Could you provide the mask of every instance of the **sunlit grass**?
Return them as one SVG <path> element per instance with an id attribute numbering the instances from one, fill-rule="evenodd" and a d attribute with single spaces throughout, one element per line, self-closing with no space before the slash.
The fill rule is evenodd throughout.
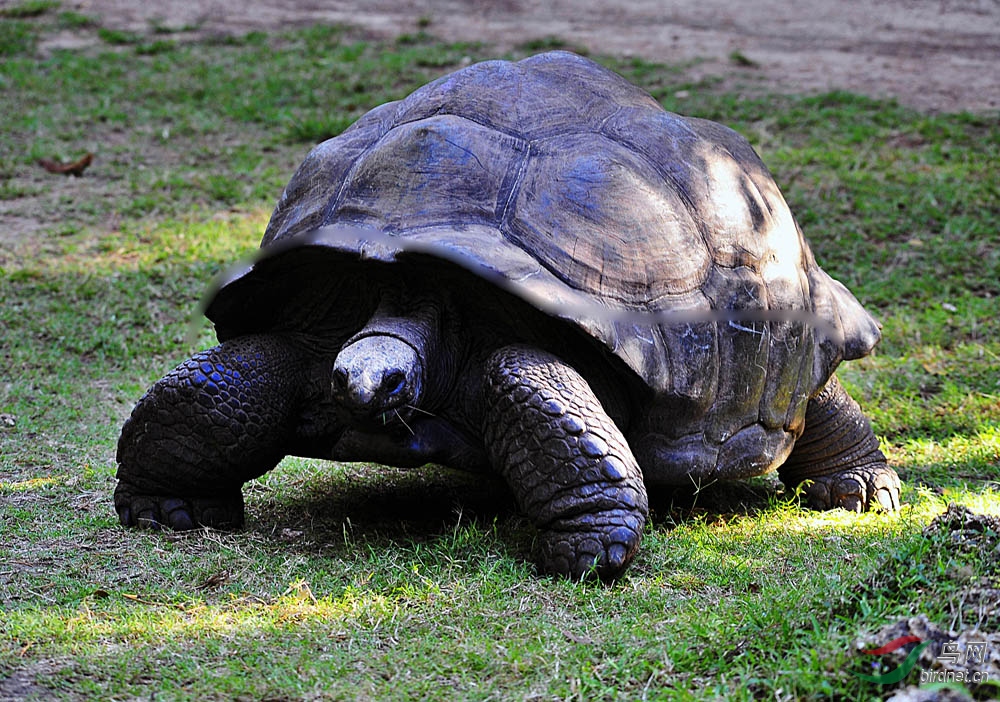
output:
<path id="1" fill-rule="evenodd" d="M 652 525 L 643 552 L 628 577 L 613 589 L 537 580 L 503 545 L 495 529 L 475 523 L 445 528 L 412 544 L 366 532 L 343 535 L 319 531 L 282 541 L 269 538 L 267 525 L 259 524 L 243 536 L 206 533 L 165 540 L 162 536 L 121 534 L 105 520 L 97 539 L 132 562 L 129 581 L 118 585 L 95 579 L 86 592 L 59 605 L 20 606 L 10 611 L 0 629 L 20 658 L 71 661 L 55 676 L 98 676 L 128 649 L 142 652 L 125 658 L 124 667 L 139 677 L 152 676 L 157 686 L 197 695 L 235 684 L 225 651 L 238 650 L 259 669 L 240 669 L 243 682 L 230 689 L 248 694 L 268 687 L 268 677 L 297 678 L 285 692 L 296 695 L 321 682 L 331 690 L 367 689 L 385 695 L 393 687 L 383 676 L 397 665 L 411 665 L 415 677 L 472 665 L 494 685 L 533 684 L 552 691 L 579 679 L 579 689 L 595 695 L 603 686 L 636 691 L 652 678 L 662 686 L 672 670 L 713 680 L 711 696 L 724 690 L 740 699 L 739 674 L 768 675 L 787 685 L 851 684 L 832 671 L 849 666 L 853 640 L 866 624 L 831 620 L 824 608 L 858 606 L 873 620 L 914 610 L 934 612 L 946 590 L 898 598 L 866 595 L 862 607 L 849 592 L 882 569 L 887 555 L 908 553 L 928 522 L 944 508 L 941 495 L 911 489 L 903 514 L 814 513 L 780 500 L 753 514 Z M 969 490 L 948 496 L 981 512 L 1000 513 L 1000 503 L 995 492 Z M 107 690 L 137 689 L 124 681 L 105 678 Z M 720 657 L 696 656 L 706 650 L 721 651 Z M 784 656 L 769 663 L 772 651 L 784 649 Z M 161 667 L 181 656 L 184 666 Z M 625 682 L 610 677 L 611 662 Z M 333 671 L 345 668 L 351 673 L 332 679 Z M 466 680 L 455 690 L 474 690 Z"/>
<path id="2" fill-rule="evenodd" d="M 17 242 L 0 253 L 0 261 L 6 274 L 18 279 L 39 279 L 64 273 L 86 273 L 92 275 L 116 275 L 131 270 L 147 270 L 167 261 L 173 266 L 180 264 L 201 264 L 214 262 L 218 265 L 228 265 L 240 256 L 244 256 L 255 250 L 271 210 L 260 206 L 251 212 L 221 214 L 215 217 L 204 213 L 186 218 L 136 222 L 113 232 L 86 229 L 77 234 L 56 239 L 30 238 Z"/>
<path id="3" fill-rule="evenodd" d="M 41 489 L 47 486 L 57 484 L 64 481 L 66 477 L 48 477 L 46 478 L 36 478 L 20 481 L 6 482 L 0 481 L 0 493 L 5 492 L 26 492 Z"/>
<path id="4" fill-rule="evenodd" d="M 940 441 L 923 438 L 914 438 L 908 439 L 895 449 L 892 455 L 899 463 L 917 466 L 934 464 L 946 466 L 970 465 L 988 469 L 992 466 L 995 471 L 992 475 L 980 475 L 984 478 L 991 477 L 996 480 L 1000 480 L 1000 426 L 987 426 L 971 435 L 952 436 Z"/>

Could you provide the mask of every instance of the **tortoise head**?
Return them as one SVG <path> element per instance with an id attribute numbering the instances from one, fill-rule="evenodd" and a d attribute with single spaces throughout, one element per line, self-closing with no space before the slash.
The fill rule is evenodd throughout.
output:
<path id="1" fill-rule="evenodd" d="M 446 345 L 442 323 L 448 303 L 444 295 L 420 294 L 410 287 L 394 286 L 381 289 L 380 302 L 368 322 L 344 343 L 334 360 L 330 380 L 334 401 L 356 421 L 363 423 L 386 422 L 393 415 L 404 412 L 399 418 L 433 400 L 439 385 L 448 383 L 447 373 L 442 373 L 442 356 Z"/>
<path id="2" fill-rule="evenodd" d="M 371 420 L 402 408 L 417 406 L 421 402 L 424 383 L 424 364 L 421 358 L 421 350 L 398 336 L 377 332 L 350 341 L 341 350 L 334 362 L 331 381 L 334 399 L 347 411 L 358 418 Z"/>

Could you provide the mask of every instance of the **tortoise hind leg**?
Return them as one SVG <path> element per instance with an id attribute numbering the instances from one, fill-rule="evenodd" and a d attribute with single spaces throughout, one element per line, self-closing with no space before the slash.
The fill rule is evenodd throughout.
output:
<path id="1" fill-rule="evenodd" d="M 519 507 L 539 528 L 538 558 L 541 571 L 576 579 L 596 576 L 607 582 L 623 573 L 638 548 L 647 514 L 647 499 L 641 472 L 623 436 L 584 378 L 556 357 L 533 348 L 513 346 L 496 351 L 487 362 L 484 439 L 492 462 L 512 488 Z"/>
<path id="2" fill-rule="evenodd" d="M 127 526 L 184 530 L 204 526 L 233 529 L 242 526 L 244 509 L 241 484 L 272 469 L 283 456 L 292 427 L 293 411 L 302 384 L 303 358 L 292 346 L 273 336 L 248 336 L 231 340 L 195 355 L 152 386 L 140 400 L 122 429 L 117 452 L 118 472 L 114 503 L 121 523 Z"/>
<path id="3" fill-rule="evenodd" d="M 900 481 L 895 471 L 889 467 L 867 419 L 856 402 L 833 376 L 822 390 L 808 401 L 804 430 L 787 461 L 778 471 L 782 480 L 790 489 L 801 485 L 810 506 L 817 509 L 843 508 L 855 512 L 867 511 L 877 506 L 889 511 L 899 510 Z"/>

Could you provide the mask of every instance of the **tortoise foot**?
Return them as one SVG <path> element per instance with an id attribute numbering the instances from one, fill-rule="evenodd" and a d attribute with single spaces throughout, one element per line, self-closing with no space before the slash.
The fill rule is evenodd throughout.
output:
<path id="1" fill-rule="evenodd" d="M 644 520 L 639 514 L 625 511 L 616 514 L 582 515 L 572 519 L 561 520 L 559 524 L 540 531 L 537 547 L 537 562 L 541 572 L 576 580 L 597 578 L 605 582 L 612 581 L 622 574 L 634 556 L 640 543 Z"/>
<path id="2" fill-rule="evenodd" d="M 900 481 L 895 471 L 884 465 L 850 468 L 835 473 L 806 479 L 800 486 L 808 505 L 814 509 L 825 510 L 840 508 L 859 513 L 875 509 L 893 512 L 898 511 L 900 504 Z"/>
<path id="3" fill-rule="evenodd" d="M 224 530 L 238 529 L 244 524 L 244 505 L 241 491 L 237 488 L 234 492 L 225 495 L 180 497 L 174 496 L 140 494 L 127 483 L 119 482 L 114 498 L 115 506 L 120 522 L 123 526 L 157 530 L 164 529 L 183 531 L 206 527 Z"/>
<path id="4" fill-rule="evenodd" d="M 809 506 L 823 510 L 842 508 L 856 513 L 876 509 L 898 511 L 900 504 L 900 481 L 895 471 L 889 467 L 876 436 L 858 404 L 833 375 L 819 393 L 808 401 L 804 431 L 784 465 L 778 469 L 783 483 L 792 488 L 799 486 Z"/>

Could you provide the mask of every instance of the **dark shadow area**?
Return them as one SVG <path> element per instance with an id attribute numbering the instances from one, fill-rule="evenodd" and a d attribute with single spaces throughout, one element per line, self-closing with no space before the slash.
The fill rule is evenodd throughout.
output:
<path id="1" fill-rule="evenodd" d="M 657 528 L 664 528 L 697 518 L 703 518 L 709 522 L 736 516 L 749 516 L 757 514 L 770 508 L 777 499 L 785 499 L 787 492 L 774 475 L 769 475 L 744 481 L 718 481 L 705 486 L 649 487 L 650 522 Z"/>
<path id="2" fill-rule="evenodd" d="M 417 469 L 405 469 L 357 464 L 334 474 L 319 474 L 298 482 L 294 493 L 262 498 L 260 488 L 249 487 L 247 492 L 249 527 L 282 540 L 323 549 L 346 541 L 374 543 L 398 540 L 430 541 L 455 529 L 458 524 L 477 523 L 487 527 L 497 521 L 505 521 L 517 514 L 512 495 L 499 476 L 464 472 L 436 466 L 427 466 Z"/>
<path id="3" fill-rule="evenodd" d="M 520 516 L 508 487 L 499 476 L 487 473 L 473 473 L 436 466 L 408 469 L 355 464 L 342 471 L 291 478 L 274 493 L 253 484 L 247 488 L 248 526 L 263 535 L 293 544 L 297 550 L 322 551 L 343 546 L 347 542 L 373 545 L 402 540 L 426 543 L 453 532 L 457 525 L 477 524 L 486 529 L 495 527 L 513 552 L 530 552 L 533 531 L 527 520 Z M 649 492 L 650 522 L 657 529 L 668 529 L 680 523 L 701 518 L 709 522 L 757 514 L 770 508 L 776 500 L 787 499 L 787 493 L 774 475 L 743 481 L 719 482 L 700 487 L 651 488 Z"/>

